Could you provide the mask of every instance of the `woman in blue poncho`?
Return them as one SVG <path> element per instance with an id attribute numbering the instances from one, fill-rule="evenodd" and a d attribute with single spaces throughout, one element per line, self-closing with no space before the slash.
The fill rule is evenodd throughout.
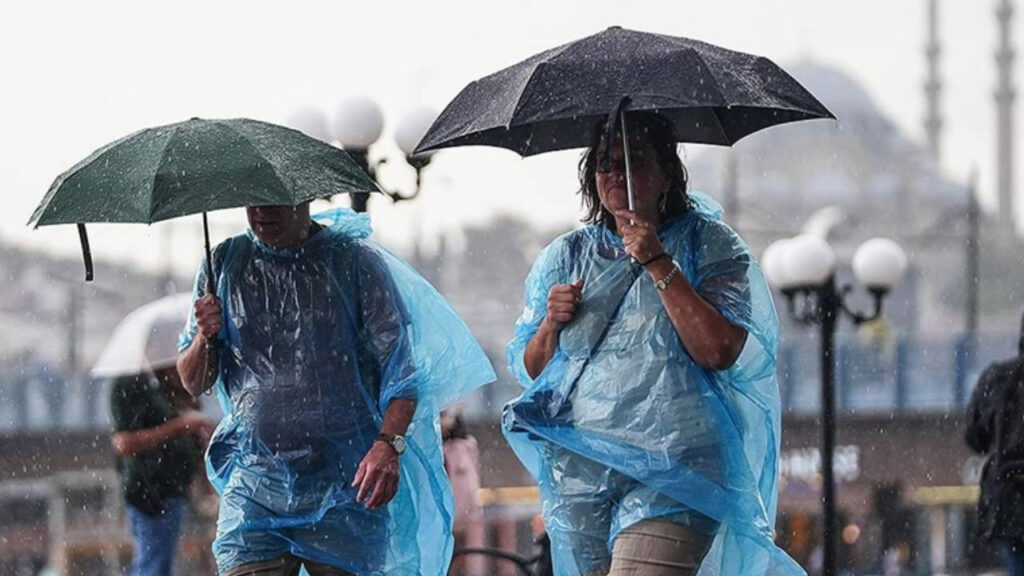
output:
<path id="1" fill-rule="evenodd" d="M 677 154 L 670 125 L 655 114 L 631 115 L 630 157 L 636 208 L 629 212 L 622 140 L 600 137 L 585 154 L 580 167 L 581 190 L 588 226 L 555 239 L 539 256 L 527 280 L 526 305 L 509 348 L 510 366 L 527 390 L 506 408 L 503 425 L 511 445 L 540 483 L 545 525 L 552 539 L 555 572 L 560 576 L 602 574 L 622 575 L 802 573 L 798 566 L 773 544 L 779 433 L 779 407 L 775 371 L 777 321 L 770 295 L 752 255 L 736 234 L 719 220 L 716 207 L 706 196 L 687 193 L 687 174 Z"/>

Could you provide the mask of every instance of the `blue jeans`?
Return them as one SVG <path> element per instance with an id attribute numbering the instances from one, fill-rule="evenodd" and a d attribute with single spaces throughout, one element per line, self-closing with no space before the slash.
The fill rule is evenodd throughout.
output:
<path id="1" fill-rule="evenodd" d="M 1008 570 L 1009 576 L 1024 576 L 1024 540 L 1006 540 L 1001 542 L 1001 549 L 1004 562 Z"/>
<path id="2" fill-rule="evenodd" d="M 164 502 L 164 509 L 162 513 L 150 516 L 126 504 L 126 514 L 129 520 L 134 544 L 133 559 L 130 576 L 172 576 L 174 561 L 186 509 L 186 499 L 176 496 Z"/>

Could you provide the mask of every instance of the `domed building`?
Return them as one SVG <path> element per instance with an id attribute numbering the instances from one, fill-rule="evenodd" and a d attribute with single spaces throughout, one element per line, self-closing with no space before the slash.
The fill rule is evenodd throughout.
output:
<path id="1" fill-rule="evenodd" d="M 819 208 L 830 205 L 840 206 L 850 218 L 871 220 L 868 229 L 906 231 L 906 210 L 912 210 L 910 223 L 917 226 L 911 233 L 932 223 L 934 218 L 967 205 L 964 186 L 951 181 L 940 173 L 925 148 L 903 135 L 881 111 L 862 87 L 850 77 L 837 69 L 818 64 L 805 62 L 789 68 L 790 72 L 835 114 L 839 121 L 810 121 L 776 127 L 757 133 L 741 141 L 731 149 L 702 149 L 690 165 L 695 183 L 705 184 L 726 202 L 730 187 L 726 181 L 728 158 L 734 155 L 738 170 L 735 199 L 740 207 L 738 226 L 752 232 L 797 230 Z"/>
<path id="2" fill-rule="evenodd" d="M 965 319 L 968 190 L 965 182 L 958 182 L 942 172 L 925 146 L 900 131 L 856 80 L 836 68 L 806 61 L 786 68 L 834 113 L 839 122 L 820 120 L 784 125 L 759 132 L 728 148 L 701 147 L 688 162 L 693 188 L 708 191 L 726 207 L 725 217 L 759 253 L 773 240 L 812 230 L 824 233 L 837 252 L 841 279 L 850 277 L 844 268 L 861 242 L 878 235 L 894 239 L 907 251 L 911 267 L 905 281 L 887 301 L 887 319 L 899 333 L 929 334 L 963 330 Z M 1017 308 L 1024 295 L 1018 282 L 986 301 L 983 292 L 981 328 L 1010 329 L 1005 312 Z M 985 246 L 985 254 L 998 262 L 1003 243 L 992 241 Z"/>

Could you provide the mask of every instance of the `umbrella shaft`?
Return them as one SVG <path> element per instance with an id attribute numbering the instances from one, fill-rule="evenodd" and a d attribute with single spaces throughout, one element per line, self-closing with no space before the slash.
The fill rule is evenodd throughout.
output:
<path id="1" fill-rule="evenodd" d="M 203 288 L 214 294 L 216 291 L 216 282 L 213 271 L 213 265 L 212 254 L 209 230 L 207 212 L 202 213 L 205 244 L 206 262 L 207 286 Z"/>
<path id="2" fill-rule="evenodd" d="M 628 204 L 628 209 L 635 212 L 635 198 L 633 184 L 630 155 L 630 141 L 628 135 L 625 110 L 620 110 L 620 120 L 624 160 L 626 172 L 626 177 Z"/>

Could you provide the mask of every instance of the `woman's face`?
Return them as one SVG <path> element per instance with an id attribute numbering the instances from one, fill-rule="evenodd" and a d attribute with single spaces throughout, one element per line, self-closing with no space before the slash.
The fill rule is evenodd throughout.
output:
<path id="1" fill-rule="evenodd" d="M 631 135 L 630 157 L 635 199 L 635 213 L 649 221 L 658 221 L 660 196 L 668 191 L 669 180 L 661 167 L 656 154 L 647 137 L 639 131 Z M 613 141 L 606 166 L 602 165 L 604 150 L 604 142 L 599 146 L 596 179 L 598 195 L 604 208 L 610 212 L 628 209 L 628 197 L 624 156 L 621 136 L 617 134 Z"/>

